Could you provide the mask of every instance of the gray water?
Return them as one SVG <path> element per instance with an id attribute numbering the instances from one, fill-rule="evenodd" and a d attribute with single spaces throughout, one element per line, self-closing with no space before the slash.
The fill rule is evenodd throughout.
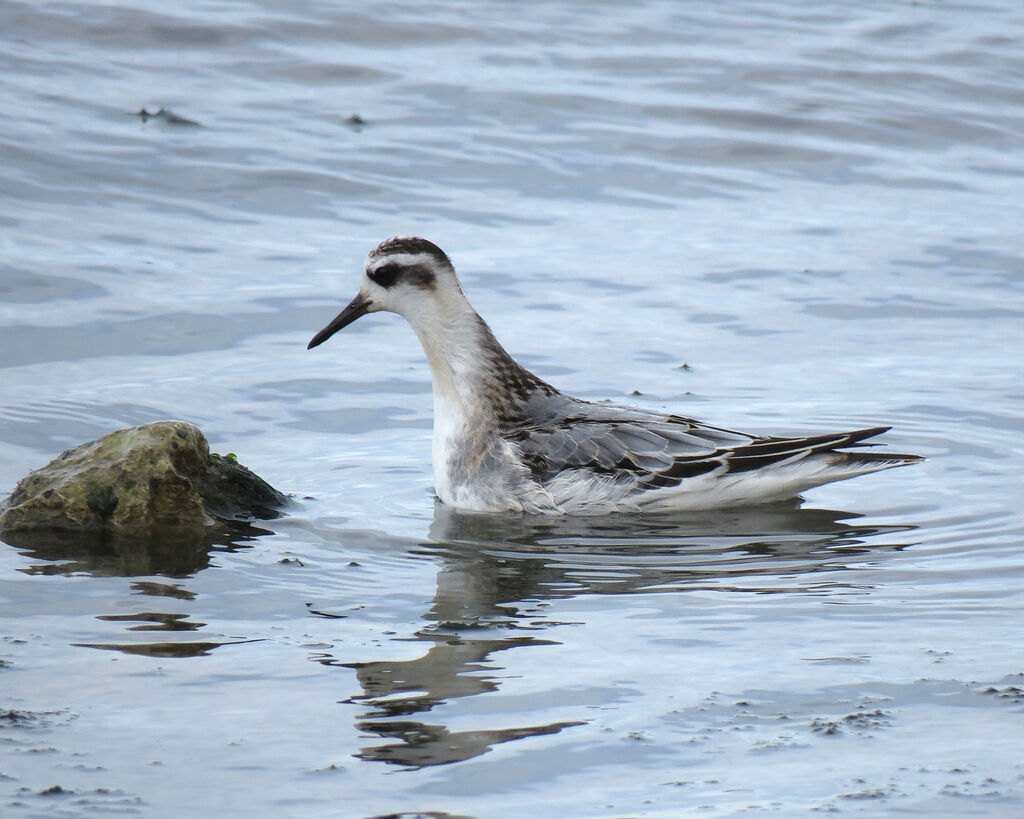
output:
<path id="1" fill-rule="evenodd" d="M 295 499 L 286 517 L 210 545 L 127 541 L 90 551 L 54 542 L 0 545 L 0 811 L 5 816 L 668 817 L 766 812 L 1005 817 L 1024 813 L 1024 503 L 1024 11 L 1018 2 L 469 3 L 7 2 L 0 10 L 0 494 L 64 449 L 118 428 L 165 418 L 185 419 Z M 788 433 L 890 424 L 889 448 L 928 456 L 924 464 L 815 489 L 799 504 L 674 518 L 540 519 L 456 515 L 432 501 L 430 377 L 414 335 L 397 316 L 369 316 L 310 353 L 304 343 L 354 295 L 364 254 L 394 234 L 423 234 L 450 252 L 473 302 L 514 356 L 568 393 L 664 409 L 751 432 Z"/>

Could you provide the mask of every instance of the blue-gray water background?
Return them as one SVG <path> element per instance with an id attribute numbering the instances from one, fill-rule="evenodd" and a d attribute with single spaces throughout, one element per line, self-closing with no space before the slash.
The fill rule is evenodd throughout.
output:
<path id="1" fill-rule="evenodd" d="M 1019 2 L 380 2 L 4 2 L 0 10 L 0 496 L 63 449 L 121 427 L 172 417 L 194 424 L 297 501 L 263 536 L 187 553 L 146 543 L 104 553 L 0 545 L 0 811 L 5 816 L 280 816 L 669 817 L 750 812 L 1010 816 L 1024 811 L 1024 555 L 1024 9 Z M 696 516 L 671 521 L 464 519 L 435 508 L 430 488 L 430 377 L 414 335 L 397 316 L 370 316 L 311 353 L 304 344 L 354 293 L 363 256 L 382 238 L 423 234 L 450 252 L 473 302 L 514 356 L 569 393 L 657 407 L 750 431 L 791 433 L 892 423 L 888 446 L 929 456 L 925 464 L 813 490 L 803 506 Z M 134 114 L 164 108 L 194 123 Z"/>

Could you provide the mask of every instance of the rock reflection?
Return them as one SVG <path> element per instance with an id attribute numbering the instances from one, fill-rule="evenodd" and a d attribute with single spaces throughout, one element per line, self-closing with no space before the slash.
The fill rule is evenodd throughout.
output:
<path id="1" fill-rule="evenodd" d="M 358 717 L 358 728 L 393 743 L 364 747 L 357 756 L 416 768 L 465 760 L 484 753 L 498 743 L 560 731 L 579 722 L 478 731 L 452 731 L 435 719 L 428 723 L 412 719 L 452 699 L 493 692 L 500 686 L 499 666 L 489 661 L 497 651 L 553 642 L 524 632 L 561 625 L 543 617 L 546 601 L 582 594 L 625 594 L 707 589 L 761 593 L 796 593 L 846 588 L 841 580 L 823 577 L 845 569 L 850 559 L 908 545 L 883 536 L 905 533 L 915 527 L 857 524 L 855 514 L 800 507 L 798 503 L 682 516 L 676 518 L 622 515 L 591 519 L 465 514 L 438 505 L 428 542 L 416 550 L 440 560 L 435 599 L 424 617 L 429 623 L 413 638 L 430 645 L 420 658 L 405 661 L 341 662 L 327 655 L 318 658 L 321 663 L 353 668 L 364 693 L 347 701 L 364 703 L 371 708 Z"/>
<path id="2" fill-rule="evenodd" d="M 168 527 L 158 532 L 145 535 L 125 535 L 109 533 L 82 533 L 64 530 L 45 531 L 5 532 L 3 540 L 28 558 L 47 562 L 30 566 L 20 570 L 28 574 L 43 575 L 84 573 L 96 576 L 116 576 L 123 577 L 159 575 L 178 578 L 192 575 L 210 566 L 210 553 L 218 551 L 233 551 L 259 536 L 271 533 L 250 524 L 239 522 L 205 535 L 196 535 L 193 531 Z"/>
<path id="3" fill-rule="evenodd" d="M 19 569 L 29 575 L 88 574 L 94 576 L 187 578 L 209 567 L 212 553 L 244 549 L 246 542 L 271 532 L 244 522 L 234 522 L 209 534 L 197 535 L 194 531 L 170 527 L 144 535 L 124 535 L 109 533 L 81 533 L 68 530 L 5 532 L 3 540 L 32 561 L 44 561 Z M 71 643 L 75 646 L 160 658 L 186 658 L 206 655 L 220 646 L 234 644 L 240 641 L 198 642 L 184 640 L 179 642 L 131 643 Z M 96 620 L 128 623 L 127 630 L 133 632 L 189 633 L 202 629 L 207 624 L 189 620 L 187 613 L 146 611 L 127 614 L 98 614 Z M 176 584 L 162 583 L 148 579 L 132 583 L 131 590 L 137 594 L 180 601 L 191 601 L 196 594 Z"/>

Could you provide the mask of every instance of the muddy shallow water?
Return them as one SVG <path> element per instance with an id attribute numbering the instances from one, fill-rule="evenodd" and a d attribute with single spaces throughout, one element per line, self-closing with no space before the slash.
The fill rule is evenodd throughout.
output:
<path id="1" fill-rule="evenodd" d="M 667 2 L 579 4 L 379 4 L 371 11 L 345 5 L 12 3 L 0 10 L 0 111 L 0 494 L 65 448 L 124 426 L 181 417 L 294 498 L 284 517 L 208 542 L 118 540 L 88 545 L 52 540 L 0 544 L 0 805 L 5 816 L 681 816 L 750 812 L 1008 816 L 1024 811 L 1024 640 L 1024 468 L 1024 199 L 1023 13 L 1012 3 L 825 4 L 761 2 L 690 8 Z M 674 411 L 735 428 L 776 434 L 891 424 L 889 447 L 928 456 L 926 463 L 809 491 L 801 503 L 665 518 L 541 519 L 459 515 L 433 502 L 430 377 L 413 333 L 397 316 L 368 316 L 312 352 L 304 344 L 354 293 L 363 256 L 383 237 L 424 234 L 450 252 L 472 302 L 519 361 L 571 394 Z"/>

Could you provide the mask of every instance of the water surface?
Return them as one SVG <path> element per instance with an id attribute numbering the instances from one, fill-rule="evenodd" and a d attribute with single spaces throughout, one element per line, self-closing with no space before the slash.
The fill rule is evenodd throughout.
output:
<path id="1" fill-rule="evenodd" d="M 726 816 L 744 812 L 1010 816 L 1024 809 L 1021 494 L 1024 447 L 1024 199 L 1024 14 L 1014 2 L 806 4 L 773 1 L 687 6 L 665 2 L 423 4 L 139 3 L 8 2 L 0 12 L 0 243 L 0 494 L 64 449 L 117 428 L 170 417 L 197 423 L 212 440 L 295 498 L 285 517 L 213 542 L 10 543 L 0 546 L 0 805 L 5 816 L 179 815 L 326 816 Z M 925 464 L 812 490 L 801 503 L 673 518 L 541 519 L 458 515 L 432 501 L 430 377 L 414 335 L 397 316 L 369 316 L 310 353 L 305 342 L 353 296 L 363 256 L 384 237 L 423 234 L 450 252 L 473 303 L 518 360 L 571 394 L 659 408 L 754 432 L 784 433 L 891 424 L 890 447 L 927 456 Z"/>

